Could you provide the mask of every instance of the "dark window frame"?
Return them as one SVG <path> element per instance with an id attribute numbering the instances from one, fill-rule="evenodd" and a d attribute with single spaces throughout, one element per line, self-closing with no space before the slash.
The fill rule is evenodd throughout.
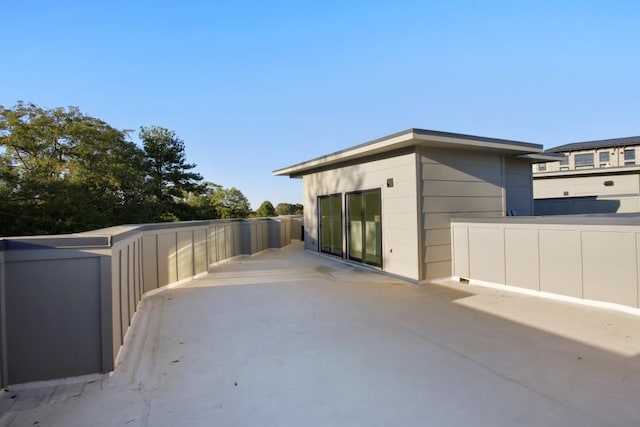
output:
<path id="1" fill-rule="evenodd" d="M 348 259 L 383 269 L 383 250 L 382 219 L 382 188 L 372 188 L 369 189 L 353 191 L 345 193 L 345 198 L 344 202 L 346 222 L 346 233 L 347 247 L 346 251 Z M 368 193 L 374 193 L 374 192 L 378 193 L 380 206 L 380 224 L 381 226 L 378 245 L 378 250 L 380 254 L 379 262 L 374 262 L 364 259 L 365 255 L 364 251 L 366 247 L 365 237 L 366 233 L 362 233 L 362 240 L 361 244 L 363 252 L 361 258 L 354 257 L 350 255 L 351 233 L 349 222 L 351 213 L 349 203 L 349 196 L 361 195 L 364 196 Z M 363 219 L 367 211 L 363 204 L 362 209 L 362 217 Z M 366 199 L 363 196 L 362 202 L 364 205 Z"/>
<path id="2" fill-rule="evenodd" d="M 575 169 L 594 168 L 594 153 L 578 153 L 580 154 L 575 154 L 574 159 Z"/>
<path id="3" fill-rule="evenodd" d="M 342 193 L 331 193 L 333 194 L 322 195 L 317 197 L 317 202 L 318 210 L 317 208 L 318 222 L 318 249 L 320 252 L 341 257 L 344 257 L 344 210 L 343 197 Z M 330 204 L 334 201 L 340 201 L 340 223 L 339 227 L 340 231 L 340 240 L 339 244 L 340 250 L 339 252 L 331 250 L 337 246 L 334 244 L 330 245 L 330 250 L 325 250 L 323 247 L 323 227 L 327 225 L 323 223 L 322 200 L 327 199 Z M 330 206 L 330 212 L 333 212 L 333 208 Z M 330 232 L 333 237 L 333 228 Z"/>

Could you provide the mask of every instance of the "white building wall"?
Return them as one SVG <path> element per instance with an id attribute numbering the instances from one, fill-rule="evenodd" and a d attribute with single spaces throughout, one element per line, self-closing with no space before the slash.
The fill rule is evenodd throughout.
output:
<path id="1" fill-rule="evenodd" d="M 638 273 L 638 261 L 640 257 L 640 226 L 634 218 L 612 217 L 521 218 L 514 217 L 499 219 L 458 219 L 452 221 L 454 264 L 453 276 L 480 281 L 554 294 L 624 305 L 635 308 L 640 307 L 640 277 Z"/>
<path id="2" fill-rule="evenodd" d="M 560 176 L 542 179 L 539 178 L 534 181 L 534 199 L 549 198 L 573 197 L 588 196 L 634 194 L 640 194 L 640 175 L 637 170 L 633 173 L 622 175 L 616 175 L 600 174 L 588 176 L 580 176 L 576 177 L 564 176 Z M 610 182 L 614 185 L 605 185 L 605 182 Z"/>
<path id="3" fill-rule="evenodd" d="M 419 266 L 418 219 L 416 156 L 414 152 L 397 156 L 310 174 L 303 177 L 304 187 L 304 210 L 305 248 L 318 252 L 318 214 L 317 197 L 340 193 L 345 214 L 345 194 L 353 191 L 381 189 L 382 219 L 382 269 L 387 272 L 416 280 L 420 279 Z M 343 253 L 346 253 L 346 237 L 344 229 L 345 220 L 343 216 Z M 393 178 L 393 187 L 387 187 L 388 178 Z"/>

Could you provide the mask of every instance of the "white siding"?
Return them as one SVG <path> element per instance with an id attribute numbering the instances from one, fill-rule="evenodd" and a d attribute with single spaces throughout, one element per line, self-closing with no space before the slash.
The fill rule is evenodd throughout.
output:
<path id="1" fill-rule="evenodd" d="M 393 157 L 316 173 L 304 176 L 304 211 L 305 247 L 318 252 L 318 223 L 317 200 L 318 196 L 341 193 L 344 213 L 345 194 L 353 191 L 375 189 L 381 189 L 382 207 L 382 231 L 383 271 L 416 280 L 420 278 L 419 270 L 418 239 L 418 219 L 416 169 L 416 154 L 410 153 Z M 393 178 L 393 187 L 386 188 L 388 178 Z M 346 240 L 343 233 L 343 252 L 346 252 Z"/>

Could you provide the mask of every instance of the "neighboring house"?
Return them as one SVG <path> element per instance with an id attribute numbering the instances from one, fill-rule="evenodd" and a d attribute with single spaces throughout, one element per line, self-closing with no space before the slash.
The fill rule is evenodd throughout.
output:
<path id="1" fill-rule="evenodd" d="M 640 212 L 640 136 L 632 137 L 574 143 L 560 146 L 544 151 L 550 154 L 565 155 L 560 160 L 542 163 L 533 166 L 535 210 L 536 215 L 602 213 L 621 213 Z"/>
<path id="2" fill-rule="evenodd" d="M 418 129 L 411 129 L 275 171 L 274 175 L 303 178 L 304 196 L 305 249 L 331 254 L 348 260 L 367 264 L 391 274 L 418 281 L 451 276 L 451 245 L 450 218 L 459 216 L 490 217 L 533 214 L 533 200 L 531 164 L 537 161 L 553 160 L 552 156 L 544 155 L 542 145 L 513 141 Z"/>

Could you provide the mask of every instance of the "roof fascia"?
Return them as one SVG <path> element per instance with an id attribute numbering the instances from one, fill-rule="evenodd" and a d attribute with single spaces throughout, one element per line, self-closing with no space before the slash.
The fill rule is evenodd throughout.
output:
<path id="1" fill-rule="evenodd" d="M 521 154 L 542 153 L 543 145 L 515 141 L 481 137 L 418 129 L 410 129 L 405 131 L 352 147 L 284 168 L 273 171 L 274 176 L 303 176 L 306 172 L 356 159 L 372 156 L 385 152 L 403 148 L 414 145 L 428 147 L 439 147 L 497 151 L 516 155 Z"/>
<path id="2" fill-rule="evenodd" d="M 377 154 L 382 152 L 413 145 L 413 129 L 408 130 L 366 143 L 362 144 L 316 158 L 281 169 L 273 171 L 273 175 L 279 176 L 299 174 L 307 170 L 316 169 L 321 167 L 343 162 L 358 158 Z"/>
<path id="3" fill-rule="evenodd" d="M 526 159 L 533 163 L 541 163 L 555 161 L 560 161 L 566 157 L 562 154 L 537 153 L 533 153 L 531 154 L 520 155 L 516 158 Z"/>

